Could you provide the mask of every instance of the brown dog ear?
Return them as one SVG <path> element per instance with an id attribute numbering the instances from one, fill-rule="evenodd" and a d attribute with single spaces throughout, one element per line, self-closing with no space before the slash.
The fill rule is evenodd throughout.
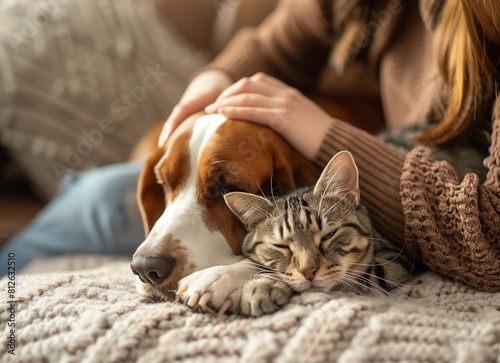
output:
<path id="1" fill-rule="evenodd" d="M 165 152 L 163 148 L 159 148 L 152 152 L 145 162 L 138 182 L 137 199 L 143 222 L 146 237 L 147 236 L 156 222 L 164 212 L 166 206 L 165 203 L 165 194 L 162 185 L 158 184 L 154 168 L 159 161 L 163 156 Z"/>
<path id="2" fill-rule="evenodd" d="M 302 187 L 313 186 L 319 177 L 320 173 L 320 169 L 314 165 L 314 164 L 293 148 L 285 141 L 274 143 L 273 148 L 274 172 L 273 180 L 274 194 L 279 195 L 285 194 Z"/>

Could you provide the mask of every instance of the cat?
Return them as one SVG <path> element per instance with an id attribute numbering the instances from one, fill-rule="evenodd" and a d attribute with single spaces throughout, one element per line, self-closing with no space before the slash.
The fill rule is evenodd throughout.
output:
<path id="1" fill-rule="evenodd" d="M 351 154 L 347 151 L 341 151 L 334 156 L 325 168 L 314 187 L 299 190 L 289 195 L 271 200 L 257 195 L 241 192 L 231 192 L 224 196 L 227 205 L 240 220 L 248 231 L 242 245 L 243 254 L 256 263 L 262 271 L 257 278 L 268 278 L 257 285 L 262 291 L 262 285 L 270 285 L 261 293 L 259 304 L 268 304 L 267 310 L 274 310 L 292 295 L 283 290 L 279 295 L 281 304 L 265 301 L 273 298 L 274 285 L 281 281 L 294 292 L 301 292 L 309 290 L 330 291 L 334 290 L 351 291 L 372 291 L 389 290 L 409 279 L 412 262 L 402 252 L 402 247 L 393 244 L 381 237 L 371 224 L 366 207 L 360 203 L 360 193 L 358 183 L 358 169 Z M 255 304 L 254 297 L 243 296 L 251 304 Z M 257 293 L 254 285 L 246 293 Z M 279 290 L 286 289 L 280 284 Z"/>

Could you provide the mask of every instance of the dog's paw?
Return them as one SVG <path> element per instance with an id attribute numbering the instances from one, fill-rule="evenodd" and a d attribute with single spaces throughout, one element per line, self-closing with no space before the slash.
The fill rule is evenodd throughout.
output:
<path id="1" fill-rule="evenodd" d="M 252 279 L 257 271 L 247 263 L 247 259 L 234 264 L 228 265 L 210 267 L 193 273 L 184 278 L 179 282 L 177 294 L 178 299 L 192 309 L 211 312 L 217 312 L 221 314 L 228 312 L 233 313 L 239 313 L 240 302 L 243 288 L 246 282 Z"/>
<path id="2" fill-rule="evenodd" d="M 273 279 L 265 277 L 258 277 L 245 283 L 243 287 L 242 294 L 240 301 L 240 314 L 248 316 L 259 316 L 267 313 L 271 313 L 277 310 L 282 306 L 289 302 L 292 295 L 292 291 L 289 286 L 283 282 Z"/>

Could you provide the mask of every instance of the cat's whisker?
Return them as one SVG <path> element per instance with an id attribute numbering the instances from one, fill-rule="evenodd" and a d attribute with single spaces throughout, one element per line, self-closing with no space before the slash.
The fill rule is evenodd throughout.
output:
<path id="1" fill-rule="evenodd" d="M 264 265 L 259 263 L 252 260 L 247 260 L 249 261 L 245 261 L 245 265 L 253 267 L 267 267 Z"/>
<path id="2" fill-rule="evenodd" d="M 268 217 L 271 217 L 271 214 L 267 211 L 260 207 L 254 205 L 254 206 L 250 207 L 261 212 Z"/>
<path id="3" fill-rule="evenodd" d="M 274 170 L 272 174 L 271 173 L 270 184 L 270 191 L 272 199 L 274 204 L 276 204 L 276 202 L 274 194 L 273 184 Z"/>
<path id="4" fill-rule="evenodd" d="M 262 196 L 263 197 L 265 198 L 266 196 L 264 192 L 258 182 L 255 183 L 259 186 L 258 187 L 260 192 Z"/>
<path id="5" fill-rule="evenodd" d="M 369 267 L 384 266 L 391 263 L 397 263 L 399 262 L 395 262 L 401 255 L 403 251 L 401 250 L 398 254 L 389 260 L 383 261 L 385 262 L 367 264 L 359 263 L 352 263 L 352 266 Z"/>
<path id="6" fill-rule="evenodd" d="M 263 273 L 258 273 L 254 275 L 254 278 L 259 277 L 266 277 L 274 280 L 277 281 L 283 282 L 283 281 L 280 276 L 271 274 L 269 273 L 261 272 Z"/>
<path id="7" fill-rule="evenodd" d="M 265 275 L 269 277 L 273 276 L 278 277 L 279 277 L 279 274 L 275 271 L 266 266 L 255 263 L 248 263 L 245 265 L 247 265 L 257 270 L 254 275 L 254 276 L 261 275 Z"/>
<path id="8" fill-rule="evenodd" d="M 405 287 L 406 285 L 405 283 L 401 283 L 390 280 L 377 275 L 366 272 L 365 275 L 373 277 L 376 279 L 381 280 L 385 282 L 389 285 L 393 287 L 397 287 L 402 288 L 400 287 Z M 366 280 L 367 281 L 371 281 L 372 284 L 374 284 L 374 282 L 367 278 L 361 277 L 361 278 Z"/>
<path id="9" fill-rule="evenodd" d="M 323 213 L 326 215 L 331 211 L 331 210 L 335 208 L 341 203 L 346 200 L 347 196 L 343 196 L 343 197 L 339 199 L 339 201 L 334 204 L 328 209 Z"/>
<path id="10" fill-rule="evenodd" d="M 387 240 L 383 238 L 372 237 L 368 237 L 369 240 L 378 241 L 386 242 L 385 241 Z"/>
<path id="11" fill-rule="evenodd" d="M 365 287 L 356 280 L 347 275 L 345 275 L 339 279 L 339 283 L 338 284 L 334 286 L 333 291 L 337 290 L 338 291 L 348 291 L 353 292 L 357 294 L 363 294 L 365 291 Z"/>
<path id="12" fill-rule="evenodd" d="M 258 270 L 267 271 L 275 271 L 270 268 L 262 264 L 251 261 L 249 261 L 244 264 L 250 267 L 254 268 Z"/>
<path id="13" fill-rule="evenodd" d="M 349 272 L 345 274 L 355 280 L 351 282 L 356 283 L 363 288 L 366 292 L 368 292 L 374 296 L 381 299 L 385 299 L 390 298 L 394 300 L 399 298 L 398 296 L 384 289 L 373 281 L 366 277 L 353 274 Z M 393 282 L 388 280 L 384 280 L 392 285 L 397 285 Z M 372 276 L 376 278 L 381 278 L 377 276 L 372 274 L 366 274 Z M 403 287 L 404 285 L 397 284 L 401 286 L 398 287 Z"/>
<path id="14" fill-rule="evenodd" d="M 361 282 L 353 278 L 344 280 L 343 282 L 346 288 L 350 291 L 355 293 L 359 295 L 364 295 L 368 294 L 376 298 L 381 300 L 385 300 L 391 297 L 387 292 L 376 285 L 372 286 L 368 286 Z"/>

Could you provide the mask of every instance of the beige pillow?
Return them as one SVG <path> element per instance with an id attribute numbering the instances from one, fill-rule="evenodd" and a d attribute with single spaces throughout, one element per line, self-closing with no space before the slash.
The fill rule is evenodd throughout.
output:
<path id="1" fill-rule="evenodd" d="M 166 19 L 157 13 L 150 1 L 92 0 L 0 0 L 0 140 L 28 176 L 38 193 L 45 199 L 52 197 L 57 190 L 61 179 L 69 170 L 82 170 L 92 167 L 126 160 L 136 141 L 152 124 L 164 120 L 177 102 L 192 74 L 209 60 L 183 39 Z"/>

